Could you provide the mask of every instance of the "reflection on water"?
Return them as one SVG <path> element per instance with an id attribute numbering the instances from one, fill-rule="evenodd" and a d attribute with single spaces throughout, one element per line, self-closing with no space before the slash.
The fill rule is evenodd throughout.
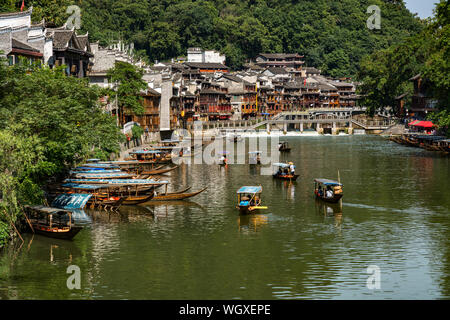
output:
<path id="1" fill-rule="evenodd" d="M 255 232 L 259 231 L 262 227 L 268 223 L 268 218 L 266 215 L 260 214 L 251 214 L 249 215 L 240 215 L 238 219 L 239 230 L 242 232 L 254 231 Z"/>
<path id="2" fill-rule="evenodd" d="M 324 201 L 317 198 L 315 200 L 316 209 L 316 213 L 323 216 L 325 220 L 329 218 L 334 218 L 335 226 L 335 227 L 340 229 L 342 228 L 343 216 L 343 208 L 342 199 L 337 203 L 329 203 Z"/>
<path id="3" fill-rule="evenodd" d="M 58 240 L 30 234 L 23 235 L 25 243 L 15 242 L 0 253 L 0 299 L 310 299 L 361 299 L 384 298 L 411 299 L 450 298 L 450 198 L 447 191 L 450 187 L 449 158 L 438 156 L 425 150 L 410 148 L 388 142 L 378 137 L 362 136 L 331 137 L 286 137 L 292 149 L 289 154 L 281 154 L 280 162 L 293 161 L 300 176 L 296 182 L 282 181 L 261 174 L 262 165 L 182 165 L 163 178 L 170 180 L 169 193 L 191 186 L 194 191 L 208 186 L 206 191 L 187 201 L 163 202 L 150 202 L 137 206 L 122 206 L 118 212 L 89 210 L 77 212 L 73 218 L 85 228 L 71 241 Z M 269 208 L 258 214 L 239 216 L 236 207 L 236 190 L 243 185 L 262 185 L 262 203 Z M 336 178 L 338 170 L 346 193 L 339 204 L 331 204 L 315 199 L 313 192 L 313 178 Z M 82 275 L 81 290 L 70 291 L 66 286 L 68 265 L 79 265 Z M 374 264 L 381 268 L 381 290 L 368 290 L 366 267 Z"/>

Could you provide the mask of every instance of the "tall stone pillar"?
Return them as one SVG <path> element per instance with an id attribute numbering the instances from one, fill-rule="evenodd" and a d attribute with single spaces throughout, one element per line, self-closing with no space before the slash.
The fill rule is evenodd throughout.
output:
<path id="1" fill-rule="evenodd" d="M 163 82 L 162 83 L 161 93 L 160 106 L 160 131 L 163 131 L 170 130 L 170 100 L 173 94 L 172 83 L 171 81 L 165 81 Z"/>

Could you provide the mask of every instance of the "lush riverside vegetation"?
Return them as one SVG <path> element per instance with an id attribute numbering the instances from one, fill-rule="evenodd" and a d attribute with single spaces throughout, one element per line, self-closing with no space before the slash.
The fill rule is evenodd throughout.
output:
<path id="1" fill-rule="evenodd" d="M 143 70 L 126 62 L 121 62 L 119 61 L 115 63 L 115 67 L 108 71 L 108 75 L 113 83 L 118 83 L 117 88 L 112 89 L 107 92 L 111 100 L 117 99 L 117 103 L 119 107 L 124 108 L 128 111 L 140 116 L 144 113 L 144 108 L 142 102 L 142 98 L 139 94 L 141 90 L 146 90 L 148 87 L 147 83 L 142 79 L 143 75 Z"/>
<path id="2" fill-rule="evenodd" d="M 188 47 L 200 47 L 219 50 L 227 56 L 227 65 L 233 68 L 240 68 L 246 60 L 255 58 L 259 52 L 297 52 L 304 55 L 307 64 L 321 69 L 323 73 L 333 76 L 353 76 L 359 69 L 359 64 L 363 57 L 373 52 L 397 44 L 406 37 L 421 32 L 424 23 L 407 10 L 402 0 L 342 0 L 338 1 L 318 0 L 301 1 L 293 0 L 137 0 L 25 0 L 26 7 L 33 5 L 33 20 L 40 21 L 44 18 L 58 26 L 62 25 L 70 15 L 65 12 L 68 5 L 75 4 L 81 7 L 82 32 L 89 31 L 90 39 L 105 45 L 120 38 L 127 42 L 133 42 L 139 54 L 151 61 L 169 59 L 185 54 Z M 366 23 L 371 14 L 366 11 L 370 5 L 378 5 L 381 11 L 381 29 L 368 30 Z M 0 10 L 14 10 L 20 7 L 21 1 L 6 0 L 6 4 Z"/>
<path id="3" fill-rule="evenodd" d="M 428 94 L 438 101 L 439 112 L 429 116 L 442 128 L 446 128 L 447 134 L 450 134 L 448 130 L 450 126 L 450 26 L 450 6 L 448 0 L 442 0 L 436 5 L 434 17 L 419 34 L 409 37 L 402 42 L 384 50 L 378 51 L 368 57 L 362 62 L 360 71 L 358 75 L 363 84 L 360 89 L 365 96 L 363 104 L 369 108 L 372 113 L 388 106 L 397 106 L 394 98 L 406 92 L 409 98 L 413 91 L 413 84 L 409 79 L 415 75 L 420 73 L 427 88 Z M 406 99 L 407 104 L 412 99 Z"/>
<path id="4" fill-rule="evenodd" d="M 103 112 L 98 103 L 99 91 L 89 86 L 87 79 L 81 79 L 65 76 L 62 69 L 51 69 L 44 67 L 20 65 L 8 67 L 0 60 L 0 200 L 0 246 L 9 235 L 11 223 L 15 222 L 20 212 L 20 203 L 41 203 L 43 199 L 43 188 L 48 182 L 88 156 L 107 158 L 110 153 L 118 151 L 120 142 L 124 137 L 116 126 L 114 118 Z"/>

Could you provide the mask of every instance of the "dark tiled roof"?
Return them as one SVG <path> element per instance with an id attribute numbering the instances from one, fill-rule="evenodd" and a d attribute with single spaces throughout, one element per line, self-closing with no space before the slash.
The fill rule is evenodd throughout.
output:
<path id="1" fill-rule="evenodd" d="M 315 73 L 313 74 L 319 73 L 320 75 L 321 71 L 314 67 L 305 67 L 303 68 L 306 72 L 307 73 Z"/>
<path id="2" fill-rule="evenodd" d="M 284 74 L 288 74 L 288 73 L 284 68 L 278 67 L 273 67 L 265 69 L 267 70 L 273 74 L 277 75 L 277 74 L 279 75 Z"/>
<path id="3" fill-rule="evenodd" d="M 67 48 L 69 40 L 71 39 L 73 35 L 73 31 L 69 30 L 59 30 L 57 31 L 55 30 L 53 38 L 53 44 L 54 48 L 61 49 Z"/>
<path id="4" fill-rule="evenodd" d="M 90 46 L 89 44 L 88 35 L 86 34 L 87 35 L 82 35 L 78 36 L 78 34 L 76 37 L 80 46 L 80 49 L 89 51 Z"/>
<path id="5" fill-rule="evenodd" d="M 293 58 L 298 57 L 296 58 L 300 58 L 303 56 L 301 56 L 296 53 L 261 53 L 258 55 L 269 59 L 280 59 Z"/>
<path id="6" fill-rule="evenodd" d="M 221 76 L 229 80 L 236 82 L 243 82 L 244 80 L 236 76 L 228 74 L 225 74 Z"/>
<path id="7" fill-rule="evenodd" d="M 285 87 L 288 89 L 299 89 L 304 87 L 302 83 L 294 82 L 290 82 L 286 83 Z"/>
<path id="8" fill-rule="evenodd" d="M 151 95 L 161 96 L 161 94 L 155 90 L 151 88 L 148 88 L 147 90 L 147 94 L 153 94 Z"/>
<path id="9" fill-rule="evenodd" d="M 322 90 L 337 91 L 337 88 L 336 88 L 332 85 L 324 83 L 319 83 L 319 88 Z"/>
<path id="10" fill-rule="evenodd" d="M 353 86 L 353 84 L 345 82 L 333 82 L 332 85 L 336 87 L 346 87 Z"/>
<path id="11" fill-rule="evenodd" d="M 12 43 L 12 48 L 13 48 L 30 51 L 37 52 L 39 52 L 39 50 L 35 49 L 28 45 L 13 38 L 12 37 L 11 45 Z"/>

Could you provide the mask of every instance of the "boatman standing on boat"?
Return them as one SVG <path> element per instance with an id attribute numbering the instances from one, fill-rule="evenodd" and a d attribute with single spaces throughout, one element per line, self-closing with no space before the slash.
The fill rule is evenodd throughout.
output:
<path id="1" fill-rule="evenodd" d="M 292 162 L 289 163 L 290 167 L 289 166 L 290 170 L 291 175 L 295 175 L 295 167 Z"/>

